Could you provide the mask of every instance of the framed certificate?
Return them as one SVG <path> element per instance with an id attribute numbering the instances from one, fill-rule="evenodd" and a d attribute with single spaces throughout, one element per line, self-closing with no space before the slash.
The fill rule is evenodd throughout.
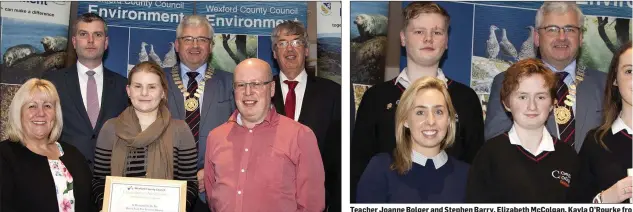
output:
<path id="1" fill-rule="evenodd" d="M 186 212 L 186 203 L 187 181 L 153 179 L 141 178 L 123 177 L 107 176 L 105 186 L 104 198 L 102 212 L 133 212 L 144 211 L 167 212 Z"/>

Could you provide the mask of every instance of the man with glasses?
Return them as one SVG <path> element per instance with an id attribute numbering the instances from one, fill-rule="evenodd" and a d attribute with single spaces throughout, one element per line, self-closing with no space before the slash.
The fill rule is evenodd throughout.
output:
<path id="1" fill-rule="evenodd" d="M 332 212 L 341 210 L 341 102 L 341 89 L 340 85 L 328 79 L 317 77 L 307 73 L 305 69 L 305 60 L 309 53 L 306 30 L 300 22 L 294 21 L 284 21 L 275 27 L 271 36 L 272 41 L 273 55 L 281 69 L 279 75 L 274 77 L 275 85 L 275 93 L 273 101 L 277 112 L 303 124 L 309 127 L 316 135 L 326 174 L 325 184 L 326 190 L 326 209 Z"/>
<path id="2" fill-rule="evenodd" d="M 277 113 L 271 102 L 276 90 L 270 66 L 265 61 L 253 58 L 242 61 L 235 67 L 233 87 L 237 109 L 226 122 L 209 133 L 204 166 L 204 182 L 210 209 L 217 212 L 267 211 L 284 212 L 306 211 L 319 212 L 323 210 L 325 205 L 324 172 L 315 134 L 308 127 Z"/>
<path id="3" fill-rule="evenodd" d="M 176 30 L 177 37 L 174 43 L 181 62 L 168 70 L 169 93 L 168 98 L 168 106 L 173 118 L 185 120 L 193 133 L 196 142 L 198 153 L 198 165 L 191 164 L 192 169 L 199 169 L 197 176 L 201 201 L 194 206 L 194 211 L 209 211 L 205 203 L 203 178 L 204 154 L 208 133 L 212 130 L 226 121 L 235 108 L 233 100 L 232 75 L 227 72 L 213 69 L 209 63 L 209 56 L 214 43 L 213 39 L 214 31 L 206 18 L 196 15 L 183 17 Z"/>
<path id="4" fill-rule="evenodd" d="M 584 65 L 577 63 L 578 52 L 583 39 L 582 30 L 584 19 L 583 13 L 575 2 L 546 2 L 537 10 L 536 23 L 536 29 L 534 33 L 534 44 L 538 47 L 542 61 L 557 75 L 557 97 L 553 111 L 550 115 L 547 124 L 547 129 L 561 141 L 569 144 L 578 152 L 581 147 L 587 132 L 591 129 L 599 125 L 601 117 L 600 112 L 602 108 L 602 95 L 605 87 L 606 75 L 600 71 L 587 69 Z M 500 73 L 494 78 L 488 103 L 485 124 L 485 138 L 489 139 L 507 131 L 511 128 L 512 122 L 505 112 L 499 99 L 501 86 L 505 73 Z"/>

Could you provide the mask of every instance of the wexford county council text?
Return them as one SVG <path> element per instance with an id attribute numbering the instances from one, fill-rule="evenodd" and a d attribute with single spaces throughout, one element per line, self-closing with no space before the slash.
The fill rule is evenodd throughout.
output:
<path id="1" fill-rule="evenodd" d="M 630 206 L 606 207 L 599 207 L 595 206 L 587 207 L 574 206 L 562 207 L 554 207 L 532 206 L 530 207 L 439 207 L 435 208 L 425 207 L 382 207 L 378 208 L 370 207 L 350 207 L 350 212 L 633 212 L 633 210 Z"/>

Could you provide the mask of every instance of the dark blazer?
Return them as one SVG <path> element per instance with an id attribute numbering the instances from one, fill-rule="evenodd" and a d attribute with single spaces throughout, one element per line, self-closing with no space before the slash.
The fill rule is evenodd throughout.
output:
<path id="1" fill-rule="evenodd" d="M 341 197 L 341 97 L 341 86 L 330 80 L 309 75 L 308 76 L 305 93 L 303 99 L 301 111 L 298 121 L 302 124 L 308 126 L 315 133 L 323 162 L 326 176 L 325 180 L 326 196 L 326 204 L 329 211 L 340 211 L 341 205 L 340 201 Z M 274 76 L 275 84 L 275 93 L 273 99 L 274 106 L 279 114 L 285 115 L 284 103 L 279 76 Z"/>
<path id="2" fill-rule="evenodd" d="M 55 86 L 58 92 L 62 109 L 64 126 L 60 140 L 65 141 L 75 146 L 84 156 L 92 170 L 93 165 L 95 148 L 97 137 L 104 123 L 111 118 L 116 117 L 127 107 L 129 101 L 126 91 L 127 79 L 124 77 L 104 67 L 103 88 L 100 103 L 101 103 L 99 116 L 95 128 L 93 129 L 82 98 L 76 64 L 67 68 L 59 70 L 45 72 L 43 78 L 52 82 Z"/>
<path id="3" fill-rule="evenodd" d="M 203 96 L 202 106 L 200 106 L 201 111 L 201 116 L 199 125 L 198 156 L 198 169 L 204 168 L 204 159 L 206 148 L 206 143 L 207 137 L 210 131 L 227 121 L 236 108 L 233 93 L 232 83 L 234 74 L 216 69 L 211 79 L 206 81 Z M 186 115 L 184 105 L 184 97 L 182 93 L 175 84 L 170 73 L 170 69 L 167 69 L 168 89 L 168 107 L 173 119 L 186 120 Z"/>
<path id="4" fill-rule="evenodd" d="M 596 127 L 600 124 L 603 98 L 606 80 L 606 74 L 596 70 L 586 69 L 584 80 L 577 86 L 577 97 L 575 117 L 575 140 L 573 148 L 578 152 L 582 146 L 585 137 L 590 130 Z M 485 139 L 488 140 L 509 130 L 512 126 L 513 122 L 510 117 L 503 107 L 500 100 L 500 93 L 505 72 L 501 72 L 495 76 L 491 88 L 491 92 L 488 101 L 484 129 Z M 554 113 L 551 112 L 546 123 L 547 130 L 554 136 L 558 137 L 556 123 L 554 119 Z"/>
<path id="5" fill-rule="evenodd" d="M 0 182 L 2 189 L 0 192 L 0 211 L 5 212 L 46 212 L 58 211 L 58 205 L 55 185 L 48 162 L 46 157 L 33 153 L 19 142 L 13 142 L 6 140 L 0 143 L 0 174 L 1 172 Z M 81 211 L 92 212 L 96 210 L 91 199 L 91 186 L 92 174 L 88 166 L 85 162 L 84 156 L 73 146 L 63 142 L 59 142 L 65 154 L 59 158 L 69 171 L 73 178 L 73 190 L 75 201 L 75 211 Z"/>

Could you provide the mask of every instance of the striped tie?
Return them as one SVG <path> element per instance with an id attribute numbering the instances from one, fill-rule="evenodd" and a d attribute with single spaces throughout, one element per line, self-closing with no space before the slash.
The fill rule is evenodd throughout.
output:
<path id="1" fill-rule="evenodd" d="M 571 119 L 567 123 L 561 124 L 557 124 L 559 130 L 560 140 L 564 142 L 569 144 L 570 146 L 574 146 L 575 120 L 575 116 L 573 110 L 571 106 L 567 106 L 564 102 L 569 92 L 568 86 L 564 83 L 564 79 L 567 77 L 568 73 L 566 72 L 557 72 L 556 75 L 558 79 L 557 84 L 557 96 L 558 100 L 557 105 L 559 107 L 566 107 L 571 113 Z"/>
<path id="2" fill-rule="evenodd" d="M 86 87 L 87 112 L 93 129 L 95 128 L 97 120 L 99 115 L 100 107 L 97 89 L 96 82 L 94 75 L 96 72 L 92 70 L 90 70 L 85 73 L 88 75 L 87 89 Z"/>
<path id="3" fill-rule="evenodd" d="M 190 128 L 193 134 L 196 145 L 198 144 L 199 134 L 200 111 L 201 104 L 198 104 L 198 107 L 193 111 L 186 111 L 186 118 L 185 120 Z M 194 96 L 194 94 L 198 88 L 198 84 L 195 78 L 200 74 L 197 72 L 188 72 L 186 73 L 189 78 L 189 84 L 188 82 L 187 92 L 189 92 L 189 97 L 187 98 L 195 98 L 198 103 L 199 103 L 199 99 Z"/>

